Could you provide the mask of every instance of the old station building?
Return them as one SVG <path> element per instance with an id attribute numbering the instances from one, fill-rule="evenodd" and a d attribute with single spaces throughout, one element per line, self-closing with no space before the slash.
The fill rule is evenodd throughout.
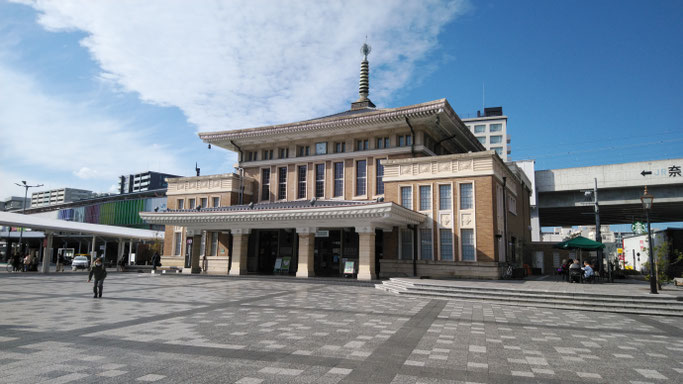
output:
<path id="1" fill-rule="evenodd" d="M 360 98 L 345 112 L 311 120 L 263 127 L 200 133 L 200 138 L 206 143 L 239 153 L 235 173 L 168 179 L 167 211 L 140 213 L 147 222 L 167 225 L 162 265 L 179 267 L 186 271 L 238 275 L 253 273 L 269 274 L 278 273 L 300 277 L 323 276 L 344 276 L 366 279 L 395 276 L 470 277 L 495 279 L 500 277 L 502 263 L 516 261 L 524 244 L 530 241 L 529 197 L 530 183 L 521 170 L 502 161 L 495 151 L 487 151 L 456 114 L 445 99 L 396 108 L 376 108 L 369 98 L 367 49 L 361 65 Z"/>

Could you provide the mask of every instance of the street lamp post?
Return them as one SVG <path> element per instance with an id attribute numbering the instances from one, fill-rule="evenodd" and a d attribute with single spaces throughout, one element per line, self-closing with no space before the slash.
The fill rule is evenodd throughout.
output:
<path id="1" fill-rule="evenodd" d="M 43 186 L 43 184 L 33 185 L 28 185 L 26 181 L 22 181 L 22 184 L 16 183 L 14 184 L 16 185 L 25 188 L 25 197 L 23 202 L 22 203 L 23 207 L 22 210 L 22 214 L 25 214 L 26 204 L 28 189 L 30 188 Z M 19 250 L 21 256 L 23 257 L 23 225 L 20 229 Z"/>
<path id="2" fill-rule="evenodd" d="M 647 186 L 645 186 L 644 193 L 640 198 L 642 203 L 643 208 L 646 214 L 647 228 L 649 249 L 648 251 L 650 268 L 650 284 L 651 294 L 657 294 L 657 286 L 654 260 L 652 239 L 651 232 L 649 216 L 649 212 L 653 204 L 654 196 L 649 194 L 647 190 Z"/>

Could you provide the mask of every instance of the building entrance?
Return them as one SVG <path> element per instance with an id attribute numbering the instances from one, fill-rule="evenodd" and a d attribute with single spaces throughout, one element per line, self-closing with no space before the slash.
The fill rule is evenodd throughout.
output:
<path id="1" fill-rule="evenodd" d="M 358 235 L 355 231 L 348 229 L 331 229 L 329 230 L 319 230 L 316 235 L 315 239 L 314 254 L 314 271 L 316 276 L 339 277 L 345 275 L 344 270 L 347 262 L 354 262 L 354 276 L 357 272 L 358 264 Z"/>
<path id="2" fill-rule="evenodd" d="M 286 274 L 295 275 L 298 261 L 295 246 L 296 232 L 292 229 L 280 229 L 278 230 L 253 230 L 252 234 L 249 239 L 249 244 L 247 266 L 247 271 L 251 273 L 266 274 Z"/>

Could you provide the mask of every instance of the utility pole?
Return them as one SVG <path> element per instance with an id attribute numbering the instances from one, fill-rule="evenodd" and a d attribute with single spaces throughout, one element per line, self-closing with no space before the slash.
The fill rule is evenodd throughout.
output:
<path id="1" fill-rule="evenodd" d="M 28 185 L 26 181 L 22 181 L 22 184 L 16 183 L 14 184 L 18 186 L 25 188 L 25 197 L 23 203 L 22 214 L 26 215 L 25 214 L 26 204 L 28 189 L 30 188 L 43 186 L 43 184 L 33 185 Z M 23 227 L 24 226 L 20 227 L 20 231 L 19 248 L 20 256 L 23 257 Z"/>
<path id="2" fill-rule="evenodd" d="M 595 241 L 602 243 L 600 215 L 598 193 L 597 182 L 597 178 L 594 178 L 594 188 L 593 192 L 594 198 L 595 226 L 596 224 Z M 603 250 L 604 249 L 600 248 L 596 250 L 599 266 L 599 272 L 603 272 Z M 611 275 L 611 268 L 609 258 L 607 260 L 608 278 L 610 282 L 612 282 Z"/>

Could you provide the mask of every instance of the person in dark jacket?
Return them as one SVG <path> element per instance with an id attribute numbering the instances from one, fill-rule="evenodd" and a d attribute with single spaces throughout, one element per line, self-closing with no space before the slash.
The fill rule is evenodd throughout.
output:
<path id="1" fill-rule="evenodd" d="M 155 252 L 152 258 L 152 262 L 153 270 L 156 271 L 157 267 L 161 266 L 160 260 L 160 256 L 158 252 Z"/>
<path id="2" fill-rule="evenodd" d="M 107 275 L 105 267 L 103 266 L 102 259 L 98 257 L 95 261 L 95 265 L 91 268 L 89 273 L 88 282 L 90 282 L 93 276 L 95 277 L 94 286 L 93 285 L 94 298 L 102 297 L 103 289 L 103 282 Z"/>

